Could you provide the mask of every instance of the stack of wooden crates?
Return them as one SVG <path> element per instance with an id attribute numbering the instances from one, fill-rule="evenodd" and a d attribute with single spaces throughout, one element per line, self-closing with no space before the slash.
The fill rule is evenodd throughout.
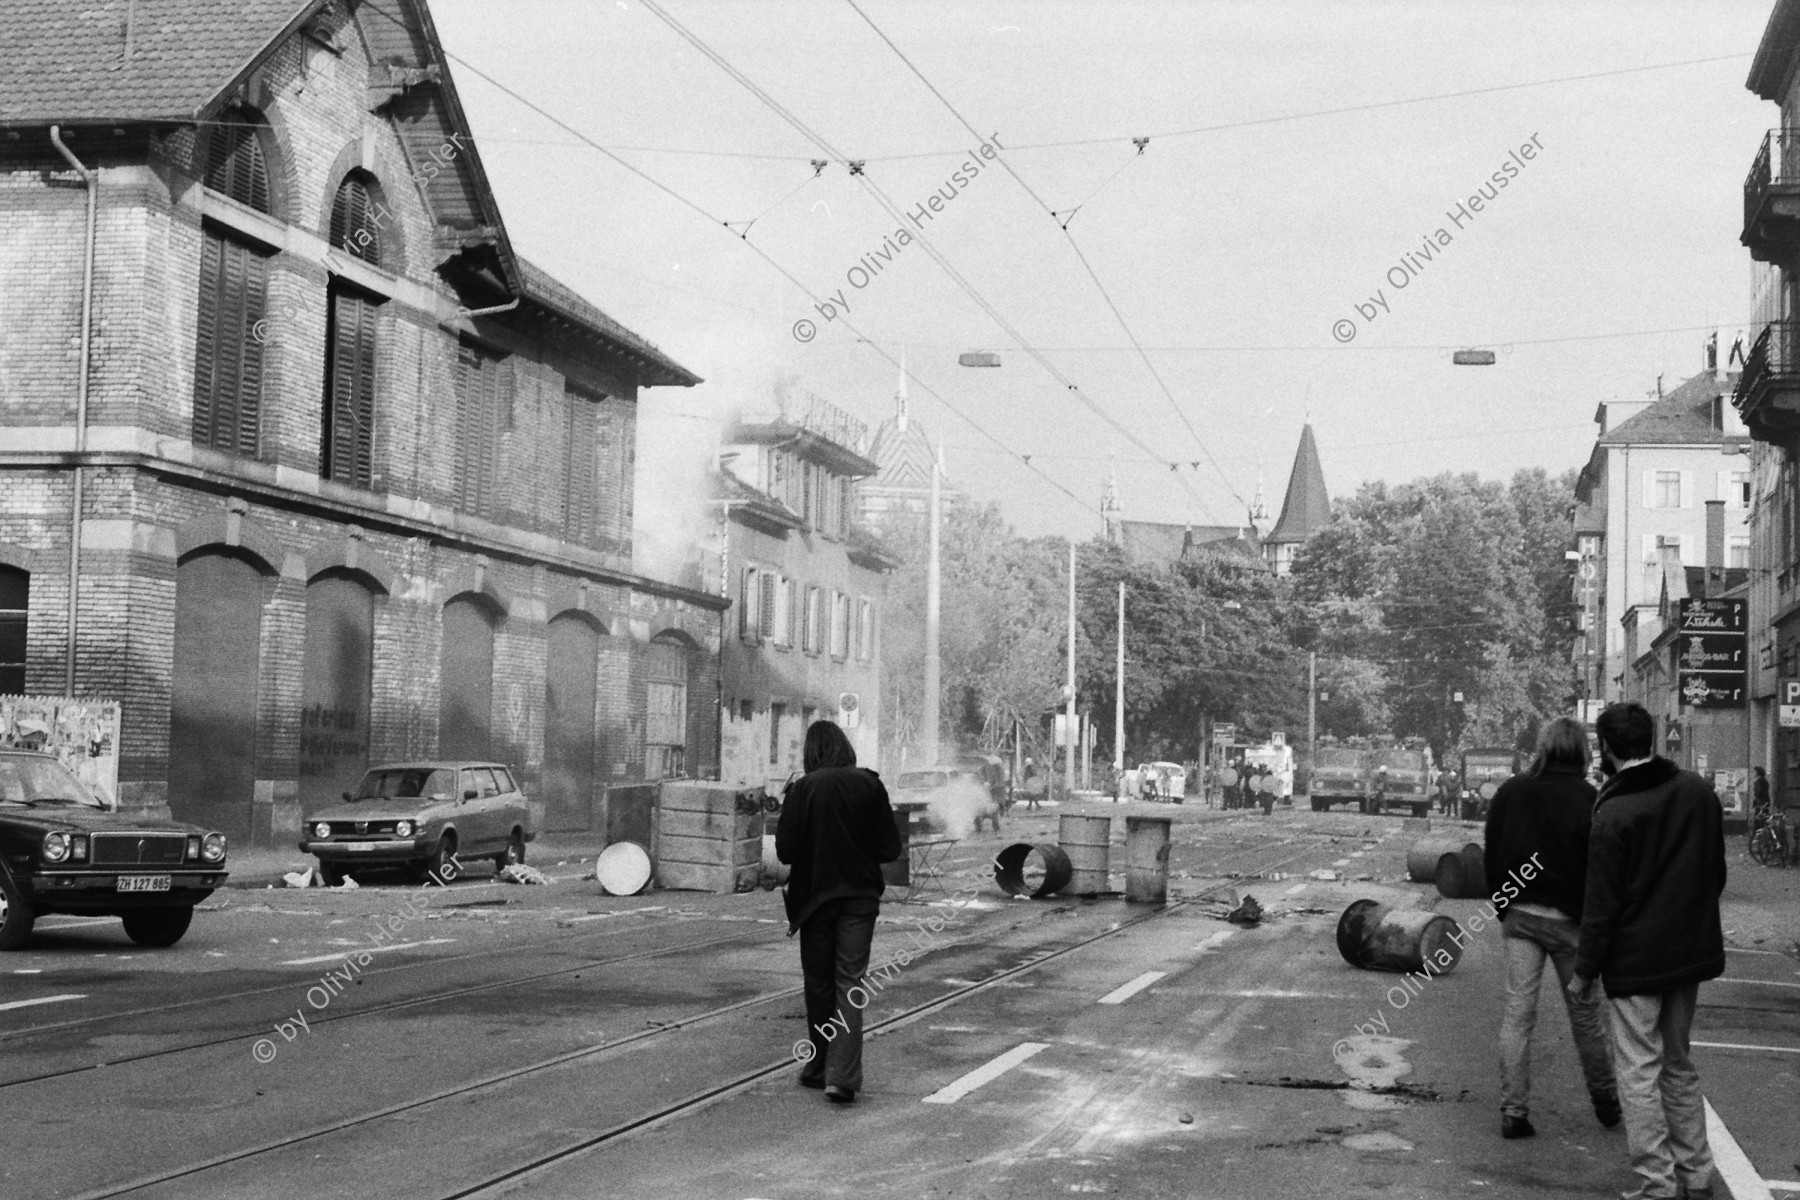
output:
<path id="1" fill-rule="evenodd" d="M 652 853 L 658 887 L 732 894 L 753 891 L 760 885 L 764 822 L 761 789 L 744 789 L 725 784 L 684 780 L 661 782 L 657 802 Z"/>

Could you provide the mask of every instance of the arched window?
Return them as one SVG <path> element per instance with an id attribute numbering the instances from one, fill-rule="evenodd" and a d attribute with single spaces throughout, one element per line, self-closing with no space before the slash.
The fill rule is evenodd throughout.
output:
<path id="1" fill-rule="evenodd" d="M 197 445 L 254 458 L 260 450 L 260 405 L 263 371 L 262 352 L 267 336 L 268 259 L 265 253 L 209 222 L 202 229 L 199 298 L 197 308 L 192 436 Z M 204 179 L 205 187 L 262 212 L 271 211 L 267 167 L 253 119 L 235 114 L 211 130 Z"/>
<path id="2" fill-rule="evenodd" d="M 231 114 L 214 128 L 211 136 L 204 180 L 205 186 L 261 212 L 271 212 L 267 166 L 256 130 L 258 122 L 242 114 Z"/>
<path id="3" fill-rule="evenodd" d="M 329 238 L 331 245 L 377 266 L 381 261 L 380 245 L 381 227 L 386 222 L 387 210 L 378 205 L 371 187 L 372 179 L 363 172 L 353 170 L 342 182 L 334 199 L 331 215 Z"/>

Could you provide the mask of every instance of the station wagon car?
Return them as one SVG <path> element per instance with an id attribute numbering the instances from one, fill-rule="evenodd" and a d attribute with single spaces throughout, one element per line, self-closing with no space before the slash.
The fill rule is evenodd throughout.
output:
<path id="1" fill-rule="evenodd" d="M 436 761 L 386 764 L 369 769 L 355 791 L 343 793 L 343 802 L 307 815 L 299 848 L 318 858 L 321 880 L 333 887 L 362 869 L 405 867 L 417 882 L 454 880 L 464 862 L 488 857 L 500 868 L 524 861 L 526 844 L 536 837 L 532 807 L 520 792 L 509 767 L 494 762 Z"/>
<path id="2" fill-rule="evenodd" d="M 141 946 L 167 947 L 179 941 L 190 925 L 194 907 L 225 882 L 226 840 L 223 834 L 197 826 L 112 811 L 54 754 L 0 748 L 0 950 L 19 950 L 28 940 L 38 916 L 55 913 L 122 917 L 125 933 Z"/>

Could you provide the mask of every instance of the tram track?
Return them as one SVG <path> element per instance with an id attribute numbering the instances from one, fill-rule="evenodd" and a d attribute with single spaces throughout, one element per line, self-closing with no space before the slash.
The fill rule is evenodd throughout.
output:
<path id="1" fill-rule="evenodd" d="M 617 1038 L 577 1048 L 345 1118 L 331 1121 L 201 1160 L 79 1194 L 74 1200 L 109 1200 L 166 1184 L 190 1181 L 205 1174 L 287 1150 L 333 1135 L 349 1132 L 395 1116 L 455 1101 L 574 1062 L 611 1054 L 648 1040 L 673 1036 L 732 1015 L 799 996 L 803 990 L 794 986 L 753 996 Z M 564 1161 L 603 1148 L 633 1134 L 672 1122 L 742 1091 L 794 1065 L 792 1057 L 784 1056 L 633 1116 L 441 1196 L 437 1200 L 455 1200 L 489 1194 Z M 1091 946 L 1201 902 L 1213 893 L 1239 886 L 1241 879 L 1224 879 L 1153 910 L 1043 952 L 973 982 L 956 986 L 865 1026 L 867 1037 L 889 1033 Z M 992 930 L 975 929 L 961 937 L 941 942 L 925 953 L 935 957 L 991 936 Z M 1258 873 L 1266 873 L 1320 850 L 1311 843 L 1259 866 Z M 1266 847 L 1250 847 L 1221 856 L 1228 860 Z M 1285 850 L 1297 839 L 1289 836 L 1278 847 Z"/>

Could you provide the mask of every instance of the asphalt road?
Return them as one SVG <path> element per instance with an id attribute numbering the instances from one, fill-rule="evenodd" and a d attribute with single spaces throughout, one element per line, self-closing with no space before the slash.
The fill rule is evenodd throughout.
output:
<path id="1" fill-rule="evenodd" d="M 1415 837 L 1397 817 L 1215 811 L 1132 804 L 1095 812 L 1153 812 L 1176 819 L 1169 908 L 1103 900 L 1009 900 L 987 879 L 986 859 L 1010 840 L 1054 840 L 1056 813 L 1011 814 L 1003 840 L 990 834 L 954 846 L 945 872 L 912 900 L 884 905 L 874 961 L 908 950 L 870 1003 L 865 1092 L 848 1108 L 796 1087 L 791 1047 L 804 1036 L 797 957 L 772 891 L 732 897 L 670 892 L 608 898 L 577 866 L 549 867 L 550 887 L 508 886 L 481 875 L 441 889 L 222 891 L 175 949 L 135 948 L 113 922 L 47 918 L 30 947 L 0 960 L 0 1197 L 489 1197 L 1008 1197 L 1089 1194 L 1148 1196 L 1613 1196 L 1630 1183 L 1622 1132 L 1601 1130 L 1588 1109 L 1561 1008 L 1546 990 L 1535 1063 L 1534 1140 L 1500 1140 L 1494 1045 L 1503 990 L 1498 929 L 1472 934 L 1457 970 L 1406 993 L 1395 976 L 1350 968 L 1333 943 L 1338 914 L 1362 896 L 1465 916 L 1477 907 L 1404 880 L 1404 852 Z M 1734 1145 L 1732 1195 L 1800 1176 L 1800 968 L 1791 939 L 1793 872 L 1765 872 L 1735 854 L 1726 925 L 1746 931 L 1723 980 L 1702 988 L 1697 1057 L 1723 1145 Z M 1265 920 L 1247 928 L 1222 919 L 1244 893 L 1265 905 Z"/>

